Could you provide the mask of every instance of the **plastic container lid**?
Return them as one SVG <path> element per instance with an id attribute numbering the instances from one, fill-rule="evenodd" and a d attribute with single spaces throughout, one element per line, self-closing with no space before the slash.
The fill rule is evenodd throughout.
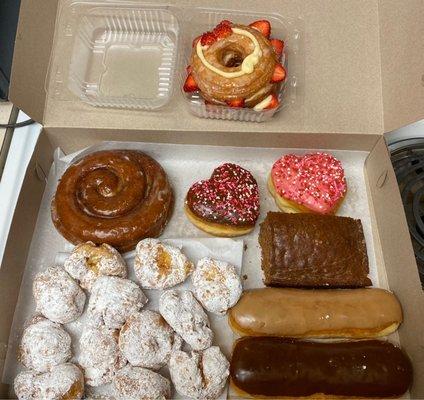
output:
<path id="1" fill-rule="evenodd" d="M 176 56 L 178 48 L 179 23 L 172 11 L 166 7 L 135 6 L 122 4 L 97 6 L 85 3 L 73 5 L 76 26 L 72 27 L 75 34 L 68 76 L 68 86 L 71 92 L 89 104 L 96 106 L 154 110 L 163 106 L 170 100 L 176 66 Z"/>

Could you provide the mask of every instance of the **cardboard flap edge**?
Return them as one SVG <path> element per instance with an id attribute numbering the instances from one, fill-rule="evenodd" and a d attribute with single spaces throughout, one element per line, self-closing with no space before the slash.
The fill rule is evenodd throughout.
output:
<path id="1" fill-rule="evenodd" d="M 58 4 L 58 0 L 45 0 L 36 2 L 29 0 L 22 0 L 15 43 L 10 90 L 10 100 L 32 118 L 38 122 L 42 123 L 44 113 L 46 97 L 45 82 L 50 60 L 50 56 L 54 35 L 56 16 Z M 45 21 L 45 23 L 40 23 L 40 21 Z"/>

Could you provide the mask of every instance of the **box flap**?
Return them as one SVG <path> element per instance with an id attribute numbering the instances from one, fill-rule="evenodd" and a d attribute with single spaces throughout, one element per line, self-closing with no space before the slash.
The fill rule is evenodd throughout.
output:
<path id="1" fill-rule="evenodd" d="M 20 290 L 21 283 L 32 238 L 38 215 L 39 209 L 45 186 L 44 176 L 38 170 L 48 171 L 51 163 L 53 150 L 50 146 L 46 135 L 41 135 L 34 150 L 34 152 L 28 165 L 11 224 L 3 258 L 0 262 L 0 292 L 4 300 L 0 302 L 0 312 L 2 320 L 0 327 L 0 399 L 9 399 L 9 386 L 1 380 L 4 372 L 4 363 L 6 358 L 11 327 Z"/>
<path id="2" fill-rule="evenodd" d="M 424 357 L 422 337 L 424 318 L 424 294 L 422 290 L 411 241 L 396 177 L 393 169 L 384 138 L 381 138 L 378 142 L 366 161 L 365 170 L 368 181 L 368 194 L 371 198 L 372 212 L 372 219 L 375 236 L 381 247 L 381 254 L 377 261 L 379 266 L 384 266 L 389 288 L 394 292 L 402 305 L 404 320 L 398 331 L 401 346 L 410 357 L 414 368 L 414 381 L 410 394 L 410 399 L 424 399 Z"/>
<path id="3" fill-rule="evenodd" d="M 43 122 L 46 94 L 45 85 L 45 81 L 49 63 L 58 3 L 58 0 L 44 0 L 40 1 L 22 0 L 18 26 L 16 37 L 10 91 L 10 100 L 32 118 L 38 122 Z"/>
<path id="4" fill-rule="evenodd" d="M 401 2 L 397 0 L 379 0 L 381 67 L 384 122 L 384 130 L 387 132 L 416 121 L 424 117 L 424 0 L 409 0 Z"/>
<path id="5" fill-rule="evenodd" d="M 251 12 L 277 13 L 292 18 L 301 18 L 304 23 L 304 79 L 298 83 L 305 94 L 301 105 L 283 111 L 270 121 L 256 126 L 254 130 L 277 132 L 330 132 L 374 134 L 389 131 L 423 117 L 424 113 L 424 43 L 422 39 L 424 32 L 424 4 L 422 0 L 412 0 L 402 3 L 392 0 L 363 1 L 359 7 L 357 3 L 325 0 L 306 0 L 300 1 L 270 0 L 259 7 L 257 2 L 249 0 L 231 2 L 232 9 L 247 9 Z M 230 121 L 214 121 L 197 118 L 189 113 L 179 92 L 179 79 L 176 78 L 175 92 L 169 105 L 158 112 L 111 109 L 101 109 L 83 103 L 76 96 L 65 101 L 55 97 L 54 86 L 46 98 L 46 76 L 48 72 L 58 4 L 63 4 L 58 0 L 47 0 L 40 2 L 23 0 L 19 26 L 17 36 L 11 88 L 11 99 L 32 117 L 48 126 L 156 130 L 200 130 L 204 128 L 219 131 L 251 130 L 252 124 L 241 124 Z M 186 7 L 211 7 L 209 0 L 185 0 L 184 4 L 175 0 L 167 0 L 167 4 Z M 229 7 L 225 0 L 215 0 L 213 7 L 224 9 Z M 188 46 L 193 38 L 183 35 L 182 46 Z M 66 22 L 60 32 L 66 35 Z M 55 57 L 61 59 L 60 51 Z"/>

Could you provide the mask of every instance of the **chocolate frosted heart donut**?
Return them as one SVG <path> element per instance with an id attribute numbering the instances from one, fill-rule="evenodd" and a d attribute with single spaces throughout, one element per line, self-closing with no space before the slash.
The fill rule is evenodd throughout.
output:
<path id="1" fill-rule="evenodd" d="M 259 215 L 259 195 L 258 186 L 256 181 L 250 172 L 235 164 L 227 163 L 216 168 L 213 172 L 210 179 L 197 182 L 191 186 L 187 194 L 185 208 L 186 213 L 191 222 L 199 228 L 211 234 L 218 236 L 237 236 L 249 233 L 254 227 Z"/>
<path id="2" fill-rule="evenodd" d="M 173 201 L 173 193 L 164 170 L 155 160 L 142 152 L 129 150 L 111 150 L 92 153 L 73 164 L 66 170 L 61 179 L 52 202 L 52 219 L 57 229 L 66 239 L 75 244 L 88 241 L 98 244 L 106 243 L 122 251 L 132 250 L 139 240 L 148 237 L 156 237 L 161 234 L 170 217 Z"/>

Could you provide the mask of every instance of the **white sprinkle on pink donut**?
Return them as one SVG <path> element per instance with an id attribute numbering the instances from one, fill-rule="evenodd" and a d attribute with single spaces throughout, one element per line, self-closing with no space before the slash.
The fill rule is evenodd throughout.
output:
<path id="1" fill-rule="evenodd" d="M 306 207 L 313 212 L 324 214 L 333 213 L 335 208 L 346 193 L 347 186 L 343 168 L 340 161 L 331 155 L 326 153 L 314 153 L 301 156 L 290 154 L 282 156 L 279 160 L 274 163 L 271 173 L 272 182 L 278 195 L 288 200 Z"/>

